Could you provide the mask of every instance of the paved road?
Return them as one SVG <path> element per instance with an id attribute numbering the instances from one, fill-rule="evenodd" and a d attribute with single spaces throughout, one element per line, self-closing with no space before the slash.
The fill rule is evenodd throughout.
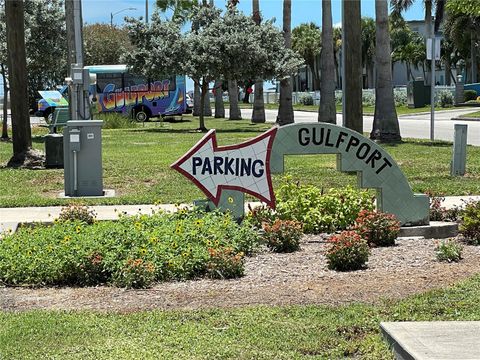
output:
<path id="1" fill-rule="evenodd" d="M 453 141 L 454 128 L 454 124 L 468 124 L 468 144 L 473 145 L 480 145 L 480 121 L 466 121 L 450 120 L 453 118 L 476 111 L 475 107 L 467 109 L 459 109 L 439 111 L 435 113 L 435 139 L 440 140 Z M 423 113 L 421 114 L 399 116 L 400 129 L 402 137 L 407 138 L 430 139 L 430 113 Z M 294 111 L 295 122 L 317 122 L 317 114 L 313 112 Z M 373 124 L 373 116 L 364 116 L 364 132 L 370 132 Z M 266 110 L 267 122 L 275 122 L 277 114 L 277 110 Z M 242 109 L 242 117 L 248 120 L 251 116 L 251 109 Z M 342 114 L 337 114 L 337 124 L 342 125 Z M 226 115 L 228 118 L 228 109 L 226 109 Z"/>
<path id="2" fill-rule="evenodd" d="M 466 109 L 459 109 L 439 111 L 435 113 L 435 139 L 440 140 L 453 141 L 454 128 L 454 124 L 468 124 L 468 144 L 480 146 L 480 121 L 470 121 L 452 120 L 450 119 L 476 111 L 476 108 L 468 108 Z M 402 137 L 407 138 L 430 139 L 430 113 L 421 113 L 423 114 L 403 115 L 399 116 L 400 128 Z M 313 112 L 294 111 L 295 122 L 317 122 L 317 114 Z M 370 132 L 373 124 L 373 116 L 364 116 L 364 132 Z M 276 110 L 266 110 L 267 121 L 274 123 L 278 114 Z M 251 109 L 242 109 L 242 116 L 245 120 L 251 118 Z M 44 123 L 43 118 L 35 117 L 31 117 L 31 124 L 36 125 Z M 342 125 L 342 114 L 337 114 L 337 124 Z M 229 110 L 226 108 L 226 116 L 228 117 Z"/>

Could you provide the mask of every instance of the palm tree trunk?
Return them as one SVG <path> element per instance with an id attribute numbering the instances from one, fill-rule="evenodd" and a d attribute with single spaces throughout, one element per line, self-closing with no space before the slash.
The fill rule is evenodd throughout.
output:
<path id="1" fill-rule="evenodd" d="M 255 123 L 262 123 L 266 122 L 263 91 L 263 80 L 260 79 L 255 82 L 254 96 L 254 100 L 252 116 L 251 122 Z M 258 26 L 261 22 L 261 18 L 259 4 L 259 0 L 252 0 L 253 19 Z"/>
<path id="2" fill-rule="evenodd" d="M 344 126 L 363 134 L 362 92 L 362 64 L 361 41 L 361 15 L 360 0 L 342 0 L 343 12 L 343 23 L 342 54 L 344 60 L 343 65 L 343 96 L 343 120 Z"/>
<path id="3" fill-rule="evenodd" d="M 8 93 L 9 91 L 7 83 L 6 69 L 4 64 L 0 64 L 1 66 L 1 70 L 3 82 L 3 91 L 4 95 L 3 100 L 3 112 L 2 131 L 1 140 L 5 140 L 9 139 L 8 132 L 8 128 L 7 124 L 8 118 Z"/>
<path id="4" fill-rule="evenodd" d="M 11 97 L 12 130 L 13 146 L 13 157 L 9 160 L 9 165 L 16 166 L 23 163 L 32 145 L 30 121 L 28 107 L 27 76 L 25 43 L 24 20 L 24 1 L 5 1 L 6 29 L 9 64 L 15 64 L 15 66 L 9 66 L 9 74 Z"/>
<path id="5" fill-rule="evenodd" d="M 284 125 L 294 123 L 294 115 L 292 101 L 292 88 L 291 77 L 287 77 L 289 78 L 282 79 L 280 83 L 280 96 L 279 109 L 278 114 L 277 121 L 280 125 Z M 283 0 L 283 33 L 286 47 L 291 49 L 291 0 Z"/>
<path id="6" fill-rule="evenodd" d="M 203 112 L 204 116 L 208 116 L 210 117 L 212 116 L 212 112 L 210 100 L 210 94 L 208 90 L 208 82 L 206 92 L 204 97 L 205 97 L 204 101 Z M 203 92 L 202 95 L 203 97 Z"/>
<path id="7" fill-rule="evenodd" d="M 372 131 L 370 135 L 371 139 L 379 140 L 383 142 L 396 142 L 401 141 L 399 126 L 395 105 L 393 92 L 391 67 L 390 44 L 390 40 L 388 24 L 388 9 L 387 0 L 375 0 L 376 18 L 376 53 L 375 55 L 377 67 L 376 95 L 374 119 Z"/>
<path id="8" fill-rule="evenodd" d="M 333 46 L 333 29 L 331 9 L 331 0 L 322 0 L 322 41 L 321 64 L 321 73 L 320 104 L 318 114 L 318 121 L 321 122 L 336 124 L 335 88 L 335 68 Z"/>
<path id="9" fill-rule="evenodd" d="M 225 118 L 225 110 L 223 100 L 223 96 L 222 81 L 220 80 L 216 80 L 214 85 L 215 93 L 215 118 Z"/>
<path id="10" fill-rule="evenodd" d="M 200 82 L 194 79 L 194 94 L 193 98 L 194 102 L 193 111 L 193 116 L 200 116 L 201 111 L 199 110 L 202 109 L 201 104 L 201 91 L 199 83 Z"/>
<path id="11" fill-rule="evenodd" d="M 232 120 L 241 120 L 242 118 L 238 100 L 238 88 L 237 81 L 235 80 L 229 80 L 228 83 L 228 89 L 230 106 L 230 110 L 229 119 Z"/>
<path id="12" fill-rule="evenodd" d="M 472 30 L 471 33 L 471 79 L 472 79 L 471 83 L 476 83 L 477 81 L 477 76 L 478 72 L 477 71 L 476 42 L 476 31 Z"/>

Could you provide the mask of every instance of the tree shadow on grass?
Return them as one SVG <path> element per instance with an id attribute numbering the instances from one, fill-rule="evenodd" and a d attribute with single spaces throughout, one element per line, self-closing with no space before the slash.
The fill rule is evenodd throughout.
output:
<path id="1" fill-rule="evenodd" d="M 155 128 L 140 128 L 127 130 L 127 132 L 136 133 L 169 133 L 186 134 L 203 133 L 195 129 L 177 129 Z M 241 128 L 220 129 L 216 129 L 216 133 L 245 133 L 260 134 L 268 130 L 264 128 L 247 128 L 243 127 Z M 253 127 L 257 124 L 252 124 Z"/>

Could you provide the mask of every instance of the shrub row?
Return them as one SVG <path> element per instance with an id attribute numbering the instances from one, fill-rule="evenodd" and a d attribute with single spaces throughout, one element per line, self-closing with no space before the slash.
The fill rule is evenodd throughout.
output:
<path id="1" fill-rule="evenodd" d="M 238 224 L 230 215 L 217 212 L 206 213 L 182 210 L 174 214 L 158 213 L 148 216 L 122 217 L 117 221 L 97 222 L 91 225 L 81 221 L 61 221 L 49 226 L 39 225 L 34 228 L 24 228 L 0 241 L 0 281 L 8 285 L 92 285 L 102 283 L 107 283 L 123 287 L 147 287 L 154 281 L 181 280 L 204 276 L 229 278 L 241 275 L 243 271 L 243 256 L 253 253 L 260 243 L 259 233 L 249 223 Z"/>

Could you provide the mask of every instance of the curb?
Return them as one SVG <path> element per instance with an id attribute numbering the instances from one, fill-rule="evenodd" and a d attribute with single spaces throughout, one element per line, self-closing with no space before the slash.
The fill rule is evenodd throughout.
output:
<path id="1" fill-rule="evenodd" d="M 431 221 L 430 225 L 407 227 L 402 227 L 398 236 L 401 237 L 423 237 L 426 239 L 442 239 L 454 237 L 458 235 L 458 224 L 451 222 L 443 222 Z"/>

